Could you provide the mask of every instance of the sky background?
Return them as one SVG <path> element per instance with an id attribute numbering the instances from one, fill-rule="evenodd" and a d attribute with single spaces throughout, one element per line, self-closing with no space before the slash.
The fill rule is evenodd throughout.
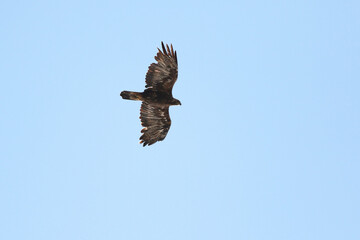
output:
<path id="1" fill-rule="evenodd" d="M 360 239 L 360 1 L 193 1 L 0 1 L 0 239 L 39 240 L 200 240 L 249 240 Z M 123 101 L 119 95 L 122 90 L 143 91 L 145 75 L 162 41 L 173 44 L 178 53 L 179 77 L 172 94 L 183 103 L 170 108 L 172 126 L 165 140 L 145 148 L 138 144 L 141 127 L 139 117 L 140 102 Z"/>

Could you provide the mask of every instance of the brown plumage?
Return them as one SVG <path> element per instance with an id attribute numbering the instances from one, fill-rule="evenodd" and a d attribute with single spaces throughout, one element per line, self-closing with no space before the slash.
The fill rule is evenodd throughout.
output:
<path id="1" fill-rule="evenodd" d="M 172 89 L 177 79 L 178 73 L 178 67 L 176 50 L 175 52 L 172 45 L 166 45 L 166 49 L 162 41 L 162 52 L 159 48 L 155 59 L 158 63 L 152 63 L 149 67 L 146 77 L 146 84 L 144 92 L 140 93 L 141 92 L 122 91 L 120 94 L 123 99 L 142 101 L 140 112 L 141 125 L 144 127 L 141 131 L 140 143 L 144 146 L 153 144 L 158 141 L 162 141 L 166 137 L 171 125 L 171 121 L 169 113 L 169 106 L 174 105 L 181 105 L 180 101 L 172 97 Z"/>

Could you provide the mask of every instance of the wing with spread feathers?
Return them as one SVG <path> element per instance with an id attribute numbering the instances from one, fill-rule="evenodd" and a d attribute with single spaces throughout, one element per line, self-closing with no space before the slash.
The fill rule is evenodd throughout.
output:
<path id="1" fill-rule="evenodd" d="M 152 63 L 149 67 L 148 71 L 146 75 L 146 88 L 152 88 L 153 90 L 160 91 L 168 93 L 171 92 L 174 85 L 177 79 L 178 75 L 178 67 L 176 51 L 173 50 L 173 46 L 166 45 L 166 49 L 162 41 L 162 52 L 159 48 L 159 51 L 155 57 L 156 63 Z"/>
<path id="2" fill-rule="evenodd" d="M 169 106 L 161 106 L 152 104 L 147 102 L 143 102 L 141 106 L 140 115 L 141 123 L 144 128 L 140 131 L 143 133 L 140 139 L 140 143 L 143 143 L 143 146 L 151 145 L 158 141 L 162 141 L 166 136 L 169 130 L 171 125 L 171 121 L 169 113 Z"/>

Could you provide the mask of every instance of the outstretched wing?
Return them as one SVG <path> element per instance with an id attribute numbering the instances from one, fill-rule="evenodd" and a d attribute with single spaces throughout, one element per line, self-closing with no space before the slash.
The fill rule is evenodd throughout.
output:
<path id="1" fill-rule="evenodd" d="M 172 91 L 173 86 L 177 80 L 178 74 L 178 67 L 176 51 L 173 50 L 173 46 L 169 47 L 168 45 L 164 46 L 162 41 L 162 51 L 158 49 L 159 51 L 155 57 L 155 60 L 157 60 L 157 63 L 152 63 L 149 67 L 148 71 L 146 75 L 146 88 L 151 88 L 157 91 L 160 91 L 168 93 Z"/>
<path id="2" fill-rule="evenodd" d="M 158 141 L 162 141 L 166 136 L 170 128 L 171 122 L 169 111 L 169 106 L 161 106 L 152 104 L 145 101 L 141 106 L 140 115 L 141 123 L 144 128 L 140 131 L 143 133 L 140 139 L 140 143 L 143 143 L 143 146 L 151 145 Z"/>

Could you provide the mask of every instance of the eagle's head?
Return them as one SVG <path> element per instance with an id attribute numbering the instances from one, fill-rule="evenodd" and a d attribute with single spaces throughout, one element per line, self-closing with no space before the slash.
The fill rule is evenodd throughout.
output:
<path id="1" fill-rule="evenodd" d="M 177 99 L 173 98 L 172 101 L 171 105 L 181 105 L 181 102 Z"/>

